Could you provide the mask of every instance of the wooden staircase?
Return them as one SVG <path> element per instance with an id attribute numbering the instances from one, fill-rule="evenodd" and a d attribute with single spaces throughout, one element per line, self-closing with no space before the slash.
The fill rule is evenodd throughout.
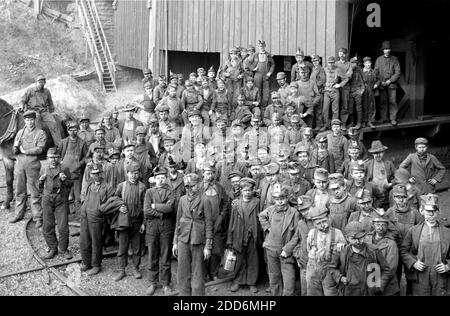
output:
<path id="1" fill-rule="evenodd" d="M 114 62 L 99 16 L 94 0 L 76 0 L 78 11 L 82 25 L 85 38 L 88 44 L 94 63 L 99 81 L 103 87 L 105 92 L 117 92 L 115 76 L 116 68 Z"/>

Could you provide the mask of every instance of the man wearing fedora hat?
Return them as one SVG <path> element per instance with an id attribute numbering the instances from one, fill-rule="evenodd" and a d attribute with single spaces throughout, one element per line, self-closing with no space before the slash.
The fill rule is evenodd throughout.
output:
<path id="1" fill-rule="evenodd" d="M 385 196 L 383 203 L 383 208 L 386 209 L 388 208 L 389 198 L 389 192 L 393 184 L 395 171 L 395 167 L 392 161 L 384 159 L 384 154 L 388 147 L 384 146 L 380 140 L 376 140 L 372 142 L 371 147 L 368 151 L 374 157 L 367 162 L 365 166 L 367 174 L 366 175 L 367 181 L 371 182 L 377 186 L 380 191 L 384 192 Z"/>
<path id="2" fill-rule="evenodd" d="M 307 233 L 306 248 L 308 259 L 306 267 L 306 274 L 307 296 L 337 296 L 337 290 L 336 283 L 333 279 L 329 270 L 333 257 L 338 256 L 341 250 L 346 243 L 344 236 L 341 230 L 330 226 L 329 210 L 323 206 L 314 206 L 308 211 L 308 216 L 315 226 Z"/>
<path id="3" fill-rule="evenodd" d="M 241 285 L 249 285 L 252 293 L 257 293 L 256 283 L 259 271 L 259 261 L 257 247 L 257 243 L 260 236 L 260 226 L 258 217 L 259 211 L 259 199 L 254 196 L 254 192 L 256 183 L 253 179 L 245 177 L 240 180 L 239 184 L 241 189 L 239 199 L 232 205 L 230 222 L 229 223 L 226 243 L 228 249 L 232 249 L 236 255 L 236 266 L 233 274 L 234 278 L 230 290 L 235 293 Z"/>
<path id="4" fill-rule="evenodd" d="M 422 194 L 434 193 L 436 188 L 436 184 L 442 181 L 446 171 L 445 167 L 442 164 L 433 154 L 428 153 L 428 140 L 421 137 L 415 140 L 415 145 L 416 153 L 409 154 L 404 161 L 400 164 L 400 168 L 410 169 L 410 172 Z"/>
<path id="5" fill-rule="evenodd" d="M 275 64 L 272 55 L 266 51 L 266 43 L 262 40 L 258 40 L 257 46 L 258 48 L 258 52 L 254 53 L 252 57 L 252 63 L 250 66 L 250 68 L 254 73 L 255 86 L 258 88 L 261 94 L 261 106 L 263 110 L 268 104 L 270 87 L 269 86 L 269 78 L 273 73 L 275 69 Z"/>
<path id="6" fill-rule="evenodd" d="M 399 78 L 401 73 L 400 64 L 397 57 L 391 55 L 391 46 L 389 41 L 383 41 L 381 49 L 384 53 L 376 59 L 374 70 L 380 83 L 378 87 L 379 88 L 380 102 L 380 111 L 381 121 L 384 122 L 388 121 L 387 115 L 389 107 L 389 118 L 392 125 L 397 126 L 397 116 L 398 108 L 396 98 L 397 81 Z"/>
<path id="7" fill-rule="evenodd" d="M 339 284 L 339 291 L 341 296 L 367 296 L 382 295 L 388 287 L 390 281 L 395 273 L 389 266 L 383 254 L 376 246 L 366 243 L 364 239 L 366 235 L 362 224 L 354 221 L 348 223 L 344 230 L 345 236 L 349 244 L 343 248 L 339 255 L 334 257 L 330 269 L 331 275 L 336 283 Z"/>
<path id="8" fill-rule="evenodd" d="M 73 257 L 68 249 L 69 241 L 68 210 L 68 199 L 73 182 L 70 177 L 70 170 L 60 164 L 60 155 L 56 148 L 50 148 L 47 152 L 47 159 L 49 163 L 46 167 L 41 169 L 39 180 L 39 186 L 42 191 L 43 227 L 43 235 L 49 249 L 46 259 L 52 259 L 59 251 L 63 254 L 65 259 L 69 260 Z M 58 228 L 58 240 L 55 231 L 56 225 Z"/>
<path id="9" fill-rule="evenodd" d="M 448 286 L 449 282 L 450 260 L 450 229 L 446 228 L 438 219 L 440 211 L 439 206 L 438 196 L 433 194 L 421 195 L 421 201 L 420 212 L 425 217 L 425 222 L 416 225 L 409 229 L 403 241 L 400 251 L 401 258 L 407 268 L 406 273 L 407 279 L 412 280 L 412 295 L 421 296 L 447 296 L 449 291 Z"/>
<path id="10" fill-rule="evenodd" d="M 47 137 L 44 131 L 36 126 L 35 122 L 37 113 L 34 111 L 28 110 L 23 115 L 25 126 L 17 132 L 15 137 L 12 151 L 16 156 L 16 161 L 14 173 L 14 177 L 16 181 L 15 193 L 16 191 L 15 217 L 9 223 L 15 223 L 23 219 L 26 211 L 27 201 L 27 193 L 29 193 L 31 198 L 30 205 L 31 211 L 37 228 L 42 227 L 42 216 L 41 197 L 39 192 L 38 183 L 39 173 L 41 166 L 39 155 L 43 154 L 46 144 Z"/>
<path id="11" fill-rule="evenodd" d="M 88 148 L 86 144 L 78 135 L 79 127 L 78 123 L 74 121 L 67 122 L 68 137 L 63 139 L 58 145 L 58 152 L 61 153 L 61 164 L 64 168 L 68 168 L 70 172 L 70 178 L 73 182 L 74 210 L 74 212 L 78 212 L 81 205 L 80 197 L 81 191 L 81 182 L 85 164 L 85 157 L 88 151 Z"/>

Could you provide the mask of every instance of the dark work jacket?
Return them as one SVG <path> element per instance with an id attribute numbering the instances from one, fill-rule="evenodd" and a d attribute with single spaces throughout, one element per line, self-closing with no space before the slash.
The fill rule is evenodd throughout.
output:
<path id="1" fill-rule="evenodd" d="M 175 197 L 170 188 L 169 185 L 165 185 L 159 189 L 155 187 L 147 190 L 145 194 L 144 203 L 144 215 L 146 220 L 160 219 L 169 218 L 173 218 L 174 209 Z M 155 203 L 155 210 L 150 206 Z"/>
<path id="2" fill-rule="evenodd" d="M 407 233 L 400 248 L 400 255 L 403 262 L 405 266 L 405 273 L 408 280 L 417 280 L 419 271 L 414 268 L 413 266 L 416 261 L 421 258 L 417 258 L 420 239 L 421 234 L 424 227 L 425 223 L 421 223 L 410 228 Z M 439 231 L 441 250 L 441 262 L 448 265 L 450 264 L 450 230 L 440 223 L 438 223 L 439 227 Z M 448 272 L 445 274 L 441 276 L 448 277 Z"/>
<path id="3" fill-rule="evenodd" d="M 60 164 L 55 168 L 51 168 L 48 166 L 41 170 L 41 174 L 47 174 L 45 181 L 39 181 L 39 188 L 43 191 L 43 195 L 45 196 L 53 194 L 57 194 L 61 196 L 65 202 L 67 200 L 73 183 L 70 177 L 70 172 L 68 168 L 62 168 Z M 64 173 L 67 177 L 65 181 L 61 181 L 59 177 L 59 173 Z"/>
<path id="4" fill-rule="evenodd" d="M 232 208 L 230 221 L 228 229 L 227 245 L 231 245 L 233 249 L 238 252 L 242 251 L 243 242 L 249 235 L 253 236 L 253 240 L 255 244 L 258 239 L 259 225 L 258 217 L 259 211 L 259 198 L 254 198 L 248 203 L 247 208 L 249 209 L 248 216 L 248 231 L 244 231 L 244 214 L 242 206 L 242 198 L 240 198 L 235 204 Z"/>
<path id="5" fill-rule="evenodd" d="M 194 198 L 192 202 L 189 202 L 187 195 L 182 196 L 179 202 L 178 206 L 175 229 L 175 232 L 173 244 L 177 244 L 181 242 L 192 245 L 198 245 L 205 244 L 205 248 L 212 249 L 213 228 L 212 217 L 211 215 L 212 211 L 210 207 L 208 207 L 209 203 L 205 205 L 205 201 L 199 194 Z"/>

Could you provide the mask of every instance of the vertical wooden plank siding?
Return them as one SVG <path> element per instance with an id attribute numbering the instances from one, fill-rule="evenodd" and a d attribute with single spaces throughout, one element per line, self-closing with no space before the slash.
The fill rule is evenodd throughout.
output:
<path id="1" fill-rule="evenodd" d="M 312 0 L 307 0 L 306 5 L 307 3 L 307 32 L 306 34 L 307 42 L 305 50 L 305 55 L 309 55 L 315 52 L 316 48 L 316 14 L 316 5 L 317 5 L 316 1 Z"/>
<path id="2" fill-rule="evenodd" d="M 318 53 L 322 58 L 323 66 L 325 64 L 326 60 L 323 59 L 324 57 L 323 55 L 326 50 L 326 32 L 325 32 L 321 30 L 326 30 L 326 2 L 324 1 L 319 1 L 317 2 L 316 21 L 316 46 L 315 53 Z"/>
<path id="3" fill-rule="evenodd" d="M 204 52 L 221 52 L 221 61 L 225 60 L 231 47 L 254 45 L 260 40 L 266 40 L 268 51 L 274 55 L 293 56 L 299 46 L 308 55 L 316 53 L 325 58 L 336 53 L 337 49 L 348 45 L 348 0 L 180 0 L 169 0 L 169 49 L 177 51 Z M 149 35 L 149 13 L 146 0 L 138 1 L 118 1 L 118 7 L 116 11 L 115 44 L 115 53 L 118 57 L 119 64 L 139 68 L 146 63 L 149 47 L 149 38 L 156 37 L 155 45 L 154 67 L 163 67 L 164 52 L 165 16 L 163 9 L 163 0 L 153 0 L 153 9 L 156 16 L 156 23 L 154 29 L 155 34 Z"/>
<path id="4" fill-rule="evenodd" d="M 137 2 L 123 1 L 118 3 L 118 7 L 115 13 L 114 42 L 115 42 L 114 52 L 117 56 L 119 64 L 129 67 L 136 68 L 142 68 L 147 66 L 147 61 L 149 37 L 149 11 L 146 5 L 146 2 Z M 130 28 L 134 30 L 134 32 L 130 32 Z"/>

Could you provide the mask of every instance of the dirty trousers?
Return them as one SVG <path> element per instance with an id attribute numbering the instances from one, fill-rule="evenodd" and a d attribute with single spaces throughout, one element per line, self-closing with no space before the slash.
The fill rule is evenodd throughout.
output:
<path id="1" fill-rule="evenodd" d="M 155 218 L 146 221 L 146 242 L 148 246 L 149 278 L 150 283 L 155 284 L 159 281 L 162 286 L 169 286 L 171 281 L 171 248 L 174 231 L 174 224 L 172 218 L 162 219 Z"/>
<path id="2" fill-rule="evenodd" d="M 67 250 L 69 241 L 69 234 L 68 217 L 69 209 L 67 199 L 58 194 L 50 194 L 46 195 L 43 195 L 42 199 L 43 219 L 43 233 L 45 241 L 50 249 L 55 249 L 59 248 L 59 251 L 64 252 Z M 56 225 L 58 228 L 59 242 L 57 239 L 55 229 Z"/>
<path id="3" fill-rule="evenodd" d="M 16 193 L 15 216 L 18 218 L 23 218 L 25 214 L 27 202 L 27 191 L 31 196 L 30 206 L 34 221 L 42 219 L 42 215 L 41 198 L 38 187 L 38 182 L 41 165 L 41 163 L 34 157 L 30 156 L 18 155 L 15 169 L 16 189 Z M 32 160 L 29 159 L 32 157 Z"/>
<path id="4" fill-rule="evenodd" d="M 80 224 L 80 248 L 82 260 L 83 264 L 88 267 L 92 266 L 95 267 L 100 267 L 101 265 L 103 253 L 102 240 L 102 231 L 103 221 L 98 221 L 93 222 L 82 216 Z"/>
<path id="5" fill-rule="evenodd" d="M 310 258 L 307 265 L 306 273 L 307 295 L 310 296 L 337 296 L 338 294 L 337 287 L 335 282 L 330 273 L 328 273 L 328 268 L 316 263 Z"/>
<path id="6" fill-rule="evenodd" d="M 292 296 L 294 295 L 296 279 L 295 276 L 295 264 L 286 262 L 286 259 L 280 257 L 281 251 L 267 250 L 267 263 L 269 279 L 271 294 L 274 296 Z"/>
<path id="7" fill-rule="evenodd" d="M 203 253 L 205 245 L 204 244 L 192 245 L 179 241 L 178 244 L 178 262 L 177 279 L 179 294 L 181 296 L 204 296 L 205 292 L 204 267 L 205 267 Z"/>
<path id="8" fill-rule="evenodd" d="M 142 222 L 140 221 L 132 221 L 132 226 L 124 230 L 118 232 L 119 246 L 117 257 L 119 257 L 119 265 L 120 269 L 125 269 L 128 263 L 128 250 L 131 242 L 131 248 L 133 253 L 132 258 L 133 264 L 136 269 L 138 269 L 140 264 L 141 256 L 141 238 L 140 229 Z"/>

